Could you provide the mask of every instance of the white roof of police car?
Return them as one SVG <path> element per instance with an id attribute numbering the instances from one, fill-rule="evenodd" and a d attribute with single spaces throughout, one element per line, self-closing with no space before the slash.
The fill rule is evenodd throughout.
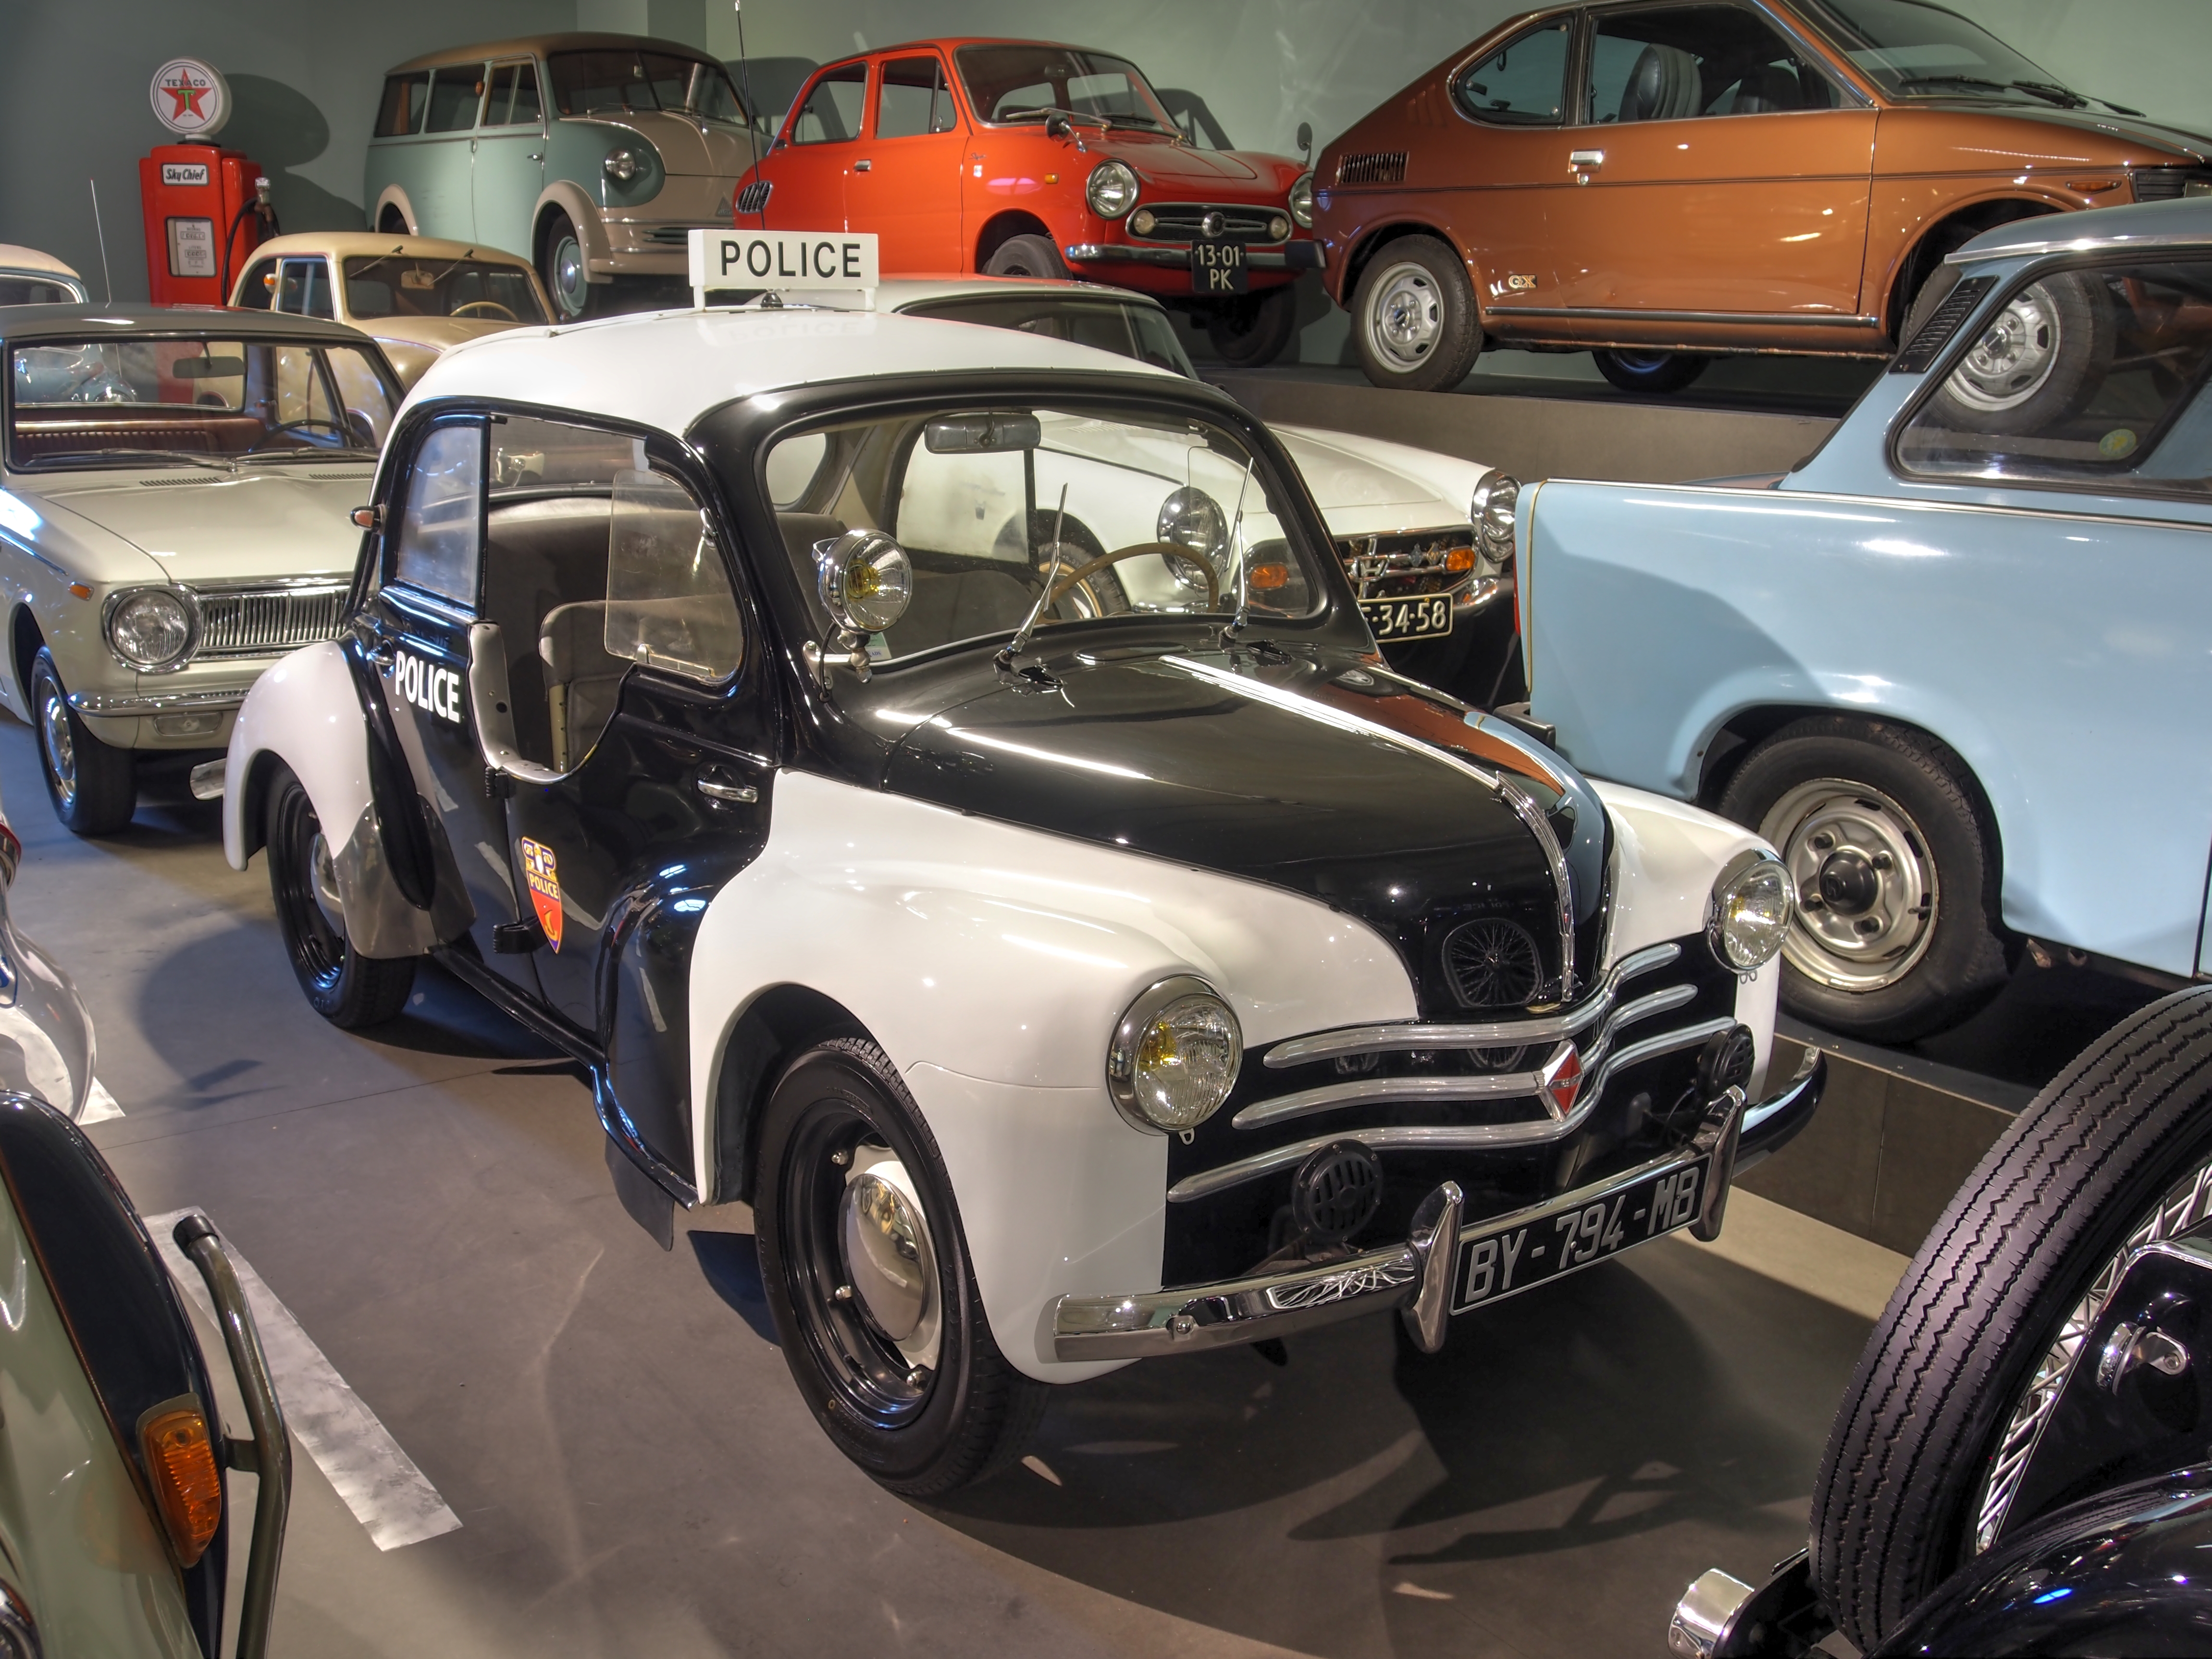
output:
<path id="1" fill-rule="evenodd" d="M 1154 376 L 1187 386 L 1185 378 L 1111 353 L 1029 333 L 884 313 L 832 310 L 793 305 L 782 309 L 697 309 L 607 319 L 565 326 L 509 329 L 447 351 L 418 380 L 409 402 L 456 396 L 519 402 L 608 416 L 680 435 L 707 410 L 759 393 L 838 380 L 947 371 L 1049 370 Z"/>
<path id="2" fill-rule="evenodd" d="M 1164 310 L 1153 297 L 1126 289 L 1076 280 L 1022 276 L 948 275 L 884 279 L 876 291 L 876 306 L 878 310 L 895 311 L 947 299 L 985 296 L 1012 292 L 1030 291 L 1137 303 Z M 822 296 L 827 302 L 842 307 L 843 302 L 834 292 Z"/>

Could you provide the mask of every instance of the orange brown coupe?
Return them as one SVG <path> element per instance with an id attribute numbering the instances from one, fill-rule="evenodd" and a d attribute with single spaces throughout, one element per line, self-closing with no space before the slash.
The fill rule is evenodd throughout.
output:
<path id="1" fill-rule="evenodd" d="M 1606 377 L 1624 388 L 1671 392 L 1690 384 L 1714 354 L 1771 352 L 1887 356 L 1921 285 L 1949 252 L 1990 226 L 2034 215 L 2212 192 L 2212 143 L 2069 89 L 1970 21 L 1921 0 L 1664 0 L 1546 9 L 1514 19 L 1414 82 L 1325 148 L 1316 170 L 1316 226 L 1332 295 L 1350 312 L 1360 363 L 1376 384 L 1434 391 L 1456 386 L 1486 344 L 1594 350 Z"/>

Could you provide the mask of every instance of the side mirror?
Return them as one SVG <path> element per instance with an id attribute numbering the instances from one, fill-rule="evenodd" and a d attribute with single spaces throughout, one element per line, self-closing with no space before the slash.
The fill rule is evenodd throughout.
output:
<path id="1" fill-rule="evenodd" d="M 1062 139 L 1068 137 L 1073 131 L 1073 123 L 1066 114 L 1055 112 L 1048 115 L 1045 125 L 1045 132 L 1048 138 Z"/>
<path id="2" fill-rule="evenodd" d="M 1306 160 L 1310 162 L 1313 143 L 1313 131 L 1310 122 L 1301 121 L 1297 129 L 1295 137 L 1296 145 Z"/>

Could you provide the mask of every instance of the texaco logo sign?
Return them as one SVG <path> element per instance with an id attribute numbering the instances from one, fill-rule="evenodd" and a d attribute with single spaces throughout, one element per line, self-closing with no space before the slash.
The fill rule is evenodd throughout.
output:
<path id="1" fill-rule="evenodd" d="M 225 80 L 217 70 L 199 60 L 180 58 L 164 64 L 155 74 L 150 87 L 150 100 L 155 116 L 173 132 L 190 136 L 211 136 L 224 125 L 231 111 L 231 98 Z"/>

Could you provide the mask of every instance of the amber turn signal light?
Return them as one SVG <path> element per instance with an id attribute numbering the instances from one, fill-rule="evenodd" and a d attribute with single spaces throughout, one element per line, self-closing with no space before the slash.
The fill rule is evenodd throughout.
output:
<path id="1" fill-rule="evenodd" d="M 223 1499 L 222 1480 L 205 1417 L 198 1401 L 186 1395 L 150 1408 L 141 1420 L 139 1437 L 158 1511 L 179 1565 L 189 1568 L 198 1561 L 221 1524 Z"/>
<path id="2" fill-rule="evenodd" d="M 375 506 L 364 506 L 353 508 L 349 514 L 351 522 L 357 527 L 366 530 L 373 530 L 378 527 L 380 517 L 380 510 Z"/>
<path id="3" fill-rule="evenodd" d="M 1289 573 L 1286 566 L 1279 563 L 1267 563 L 1253 566 L 1250 574 L 1250 585 L 1254 589 L 1264 591 L 1280 589 L 1287 586 Z"/>
<path id="4" fill-rule="evenodd" d="M 1475 561 L 1474 550 L 1470 548 L 1453 548 L 1447 552 L 1444 562 L 1446 571 L 1455 573 L 1468 571 L 1474 568 Z"/>

